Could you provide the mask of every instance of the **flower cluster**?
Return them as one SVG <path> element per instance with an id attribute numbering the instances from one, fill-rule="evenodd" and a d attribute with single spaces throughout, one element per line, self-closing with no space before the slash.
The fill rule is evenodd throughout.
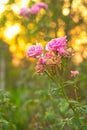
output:
<path id="1" fill-rule="evenodd" d="M 55 38 L 50 41 L 46 44 L 45 50 L 45 54 L 43 51 L 43 47 L 39 44 L 37 45 L 33 45 L 29 47 L 28 48 L 26 53 L 27 57 L 31 57 L 36 58 L 38 59 L 35 70 L 36 70 L 37 74 L 38 74 L 42 75 L 43 73 L 48 71 L 53 74 L 54 74 L 56 70 L 61 70 L 61 65 L 63 61 L 63 59 L 67 59 L 72 57 L 73 55 L 73 49 L 67 46 L 66 39 L 66 35 L 65 37 Z M 76 74 L 78 73 L 74 73 L 72 70 L 71 73 L 74 76 L 78 75 Z"/>
<path id="2" fill-rule="evenodd" d="M 33 15 L 39 13 L 41 9 L 48 9 L 48 5 L 46 3 L 42 2 L 39 2 L 35 4 L 30 8 L 21 8 L 19 15 L 21 16 L 30 17 L 28 16 Z"/>

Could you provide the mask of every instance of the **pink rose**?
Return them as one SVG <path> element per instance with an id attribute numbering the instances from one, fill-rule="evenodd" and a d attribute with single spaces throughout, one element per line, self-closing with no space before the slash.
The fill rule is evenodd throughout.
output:
<path id="1" fill-rule="evenodd" d="M 40 10 L 40 8 L 36 5 L 32 6 L 32 8 L 30 9 L 30 13 L 33 14 L 37 14 Z"/>
<path id="2" fill-rule="evenodd" d="M 21 8 L 19 15 L 21 16 L 25 16 L 29 14 L 30 12 L 30 8 Z"/>
<path id="3" fill-rule="evenodd" d="M 34 4 L 40 8 L 48 9 L 48 5 L 46 3 L 42 2 L 37 2 L 39 3 Z"/>
<path id="4" fill-rule="evenodd" d="M 59 37 L 61 38 L 57 38 L 53 39 L 49 42 L 48 43 L 46 46 L 46 50 L 57 51 L 58 49 L 58 48 L 67 46 L 66 45 L 66 37 Z"/>
<path id="5" fill-rule="evenodd" d="M 76 70 L 72 70 L 70 71 L 72 75 L 73 77 L 74 75 L 74 77 L 78 75 L 80 73 Z"/>
<path id="6" fill-rule="evenodd" d="M 38 57 L 40 54 L 41 56 L 42 50 L 43 50 L 41 45 L 34 45 L 30 46 L 27 50 L 26 55 L 27 53 L 27 57 L 39 58 Z"/>
<path id="7" fill-rule="evenodd" d="M 50 52 L 45 53 L 45 56 L 43 56 L 47 59 L 53 56 L 54 55 Z"/>
<path id="8" fill-rule="evenodd" d="M 39 64 L 45 64 L 47 60 L 48 59 L 46 59 L 43 57 L 39 58 L 39 62 L 38 60 Z"/>
<path id="9" fill-rule="evenodd" d="M 43 2 L 39 2 L 35 4 L 31 7 L 30 12 L 32 14 L 37 14 L 40 10 L 42 8 L 47 9 L 48 7 L 48 5 Z"/>
<path id="10" fill-rule="evenodd" d="M 62 55 L 66 53 L 65 49 L 63 48 L 65 47 L 61 47 L 57 49 L 59 55 Z"/>
<path id="11" fill-rule="evenodd" d="M 49 58 L 53 56 L 53 54 L 51 52 L 47 52 L 43 57 L 40 57 L 38 63 L 41 64 L 45 64 L 48 59 Z"/>

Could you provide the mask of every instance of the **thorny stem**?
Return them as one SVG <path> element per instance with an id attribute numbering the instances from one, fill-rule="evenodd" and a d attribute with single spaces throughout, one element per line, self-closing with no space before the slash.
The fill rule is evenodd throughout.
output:
<path id="1" fill-rule="evenodd" d="M 48 73 L 50 72 L 45 71 L 45 72 L 52 81 L 57 85 L 58 85 L 55 81 L 53 77 Z"/>
<path id="2" fill-rule="evenodd" d="M 74 113 L 76 118 L 79 120 L 81 120 L 79 118 L 79 114 L 77 112 L 73 107 L 69 100 L 67 95 L 64 89 L 63 85 L 61 85 L 57 84 L 50 74 L 46 71 L 46 75 L 47 74 L 49 78 L 51 78 L 52 81 L 58 86 L 62 93 L 62 94 L 66 100 L 70 107 Z M 77 96 L 77 91 L 76 93 L 76 98 Z"/>
<path id="3" fill-rule="evenodd" d="M 54 101 L 54 99 L 51 93 L 49 93 L 49 95 L 52 105 L 53 108 L 56 115 L 55 106 L 56 108 Z M 58 85 L 55 81 L 53 77 L 48 73 L 50 72 L 45 71 L 49 78 L 58 86 Z M 50 91 L 50 86 L 49 89 Z"/>
<path id="4" fill-rule="evenodd" d="M 60 86 L 59 85 L 49 73 L 50 72 L 45 71 L 45 72 L 48 76 L 55 84 L 56 86 Z M 60 90 L 62 88 L 60 87 L 57 89 Z"/>
<path id="5" fill-rule="evenodd" d="M 63 95 L 70 107 L 71 108 L 78 119 L 79 121 L 79 115 L 75 109 L 73 107 L 69 100 L 65 90 L 64 89 L 63 85 L 63 81 L 62 79 L 62 84 L 60 86 L 61 90 Z M 65 67 L 62 68 L 64 68 L 63 73 L 63 77 L 65 77 L 66 72 L 65 68 L 66 68 L 66 61 L 64 65 Z M 77 100 L 77 95 L 76 84 L 75 86 L 75 94 Z"/>
<path id="6" fill-rule="evenodd" d="M 73 107 L 68 98 L 68 96 L 67 96 L 65 91 L 62 85 L 61 86 L 60 85 L 61 89 L 63 95 L 70 107 L 73 111 L 75 115 L 76 118 L 80 121 L 79 116 L 79 115 L 75 109 Z M 80 122 L 80 123 L 81 123 L 82 122 Z"/>
<path id="7" fill-rule="evenodd" d="M 72 105 L 71 105 L 67 96 L 62 85 L 61 86 L 61 90 L 63 95 L 68 103 L 75 114 L 77 115 L 77 113 L 74 109 Z"/>
<path id="8" fill-rule="evenodd" d="M 76 100 L 78 101 L 77 89 L 75 84 L 75 89 L 74 89 Z"/>
<path id="9" fill-rule="evenodd" d="M 77 112 L 73 107 L 71 103 L 70 103 L 67 95 L 63 87 L 63 85 L 61 85 L 57 84 L 50 74 L 46 71 L 46 73 L 56 85 L 60 88 L 61 88 L 62 95 L 63 95 L 70 107 L 73 111 L 79 121 L 79 116 Z"/>
<path id="10" fill-rule="evenodd" d="M 74 85 L 74 89 L 76 100 L 78 101 L 77 87 L 76 84 L 77 83 L 77 79 L 75 79 L 74 82 L 75 82 Z"/>

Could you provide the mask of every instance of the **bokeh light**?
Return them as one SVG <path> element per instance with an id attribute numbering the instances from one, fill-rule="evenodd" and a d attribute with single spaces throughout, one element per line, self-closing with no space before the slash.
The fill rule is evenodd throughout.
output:
<path id="1" fill-rule="evenodd" d="M 0 4 L 7 4 L 9 0 L 0 0 Z"/>
<path id="2" fill-rule="evenodd" d="M 64 8 L 62 12 L 64 16 L 65 14 L 65 16 L 69 15 L 69 11 L 70 12 L 68 8 Z"/>
<path id="3" fill-rule="evenodd" d="M 65 36 L 67 31 L 68 30 L 68 34 L 69 34 L 71 38 L 70 39 L 68 42 L 68 44 L 72 46 L 76 52 L 76 55 L 73 59 L 74 63 L 77 62 L 79 62 L 75 64 L 81 63 L 83 60 L 83 59 L 87 57 L 87 52 L 86 54 L 87 49 L 85 46 L 87 43 L 87 34 L 86 30 L 87 18 L 87 10 L 86 6 L 84 6 L 87 2 L 86 0 L 73 0 L 72 3 L 68 0 L 64 0 L 62 8 L 62 12 L 60 13 L 64 16 L 56 18 L 56 21 L 52 21 L 49 22 L 49 18 L 48 20 L 49 24 L 47 23 L 45 23 L 46 29 L 47 30 L 46 33 L 44 28 L 43 30 L 43 23 L 44 22 L 40 23 L 41 28 L 37 29 L 36 24 L 39 25 L 39 24 L 38 24 L 44 14 L 45 16 L 47 12 L 42 9 L 38 15 L 36 16 L 38 17 L 34 17 L 34 21 L 28 21 L 27 26 L 26 28 L 25 24 L 27 21 L 18 15 L 21 7 L 29 7 L 29 5 L 31 1 L 29 0 L 15 0 L 15 2 L 8 4 L 9 1 L 7 0 L 0 0 L 0 16 L 2 19 L 3 25 L 1 28 L 2 33 L 0 34 L 0 38 L 2 38 L 8 45 L 9 43 L 9 49 L 12 54 L 12 55 L 16 54 L 16 58 L 22 59 L 25 55 L 26 48 L 28 45 L 28 43 L 33 44 L 37 42 L 41 42 L 44 45 L 48 42 L 44 40 L 48 40 L 51 37 L 51 38 L 57 37 Z M 71 29 L 70 30 L 67 29 L 66 31 L 66 24 L 64 20 L 62 17 L 65 17 L 67 22 L 67 16 L 74 23 L 78 25 L 71 27 Z M 50 11 L 50 7 L 48 11 L 50 17 L 52 17 L 53 13 Z M 80 23 L 80 17 L 82 17 L 83 21 L 83 23 L 78 24 L 79 21 Z M 40 2 L 40 0 L 33 0 L 33 2 Z M 24 25 L 21 24 L 21 20 L 25 20 L 25 23 L 22 21 Z M 4 19 L 7 19 L 6 24 L 4 21 Z M 58 26 L 57 27 L 57 23 L 55 22 L 58 22 Z M 78 60 L 75 59 L 77 58 Z M 71 24 L 70 26 L 72 26 Z M 50 30 L 49 28 L 50 26 Z M 47 29 L 48 27 L 48 31 Z M 28 31 L 28 35 L 27 33 Z M 48 39 L 46 39 L 47 37 Z M 36 32 L 38 33 L 35 33 Z"/>
<path id="4" fill-rule="evenodd" d="M 17 24 L 12 25 L 14 26 L 8 25 L 4 32 L 5 37 L 9 39 L 13 38 L 14 36 L 20 32 L 20 26 L 21 25 Z"/>
<path id="5" fill-rule="evenodd" d="M 1 4 L 0 5 L 0 14 L 2 14 L 5 10 L 5 6 Z"/>

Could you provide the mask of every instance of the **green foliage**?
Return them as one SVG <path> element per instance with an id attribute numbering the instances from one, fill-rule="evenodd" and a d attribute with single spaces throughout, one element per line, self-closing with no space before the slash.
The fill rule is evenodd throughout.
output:
<path id="1" fill-rule="evenodd" d="M 10 95 L 10 93 L 3 90 L 0 90 L 0 129 L 3 130 L 12 130 L 10 129 L 16 130 L 15 122 L 14 121 L 13 116 L 14 118 L 15 109 L 16 109 L 14 105 L 11 100 Z"/>
<path id="2" fill-rule="evenodd" d="M 7 20 L 6 16 L 4 15 L 3 15 L 0 20 L 0 27 L 3 27 L 5 24 Z"/>

